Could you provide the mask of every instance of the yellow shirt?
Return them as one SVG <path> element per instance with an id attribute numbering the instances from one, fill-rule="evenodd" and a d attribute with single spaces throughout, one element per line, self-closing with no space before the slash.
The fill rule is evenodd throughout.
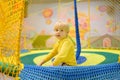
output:
<path id="1" fill-rule="evenodd" d="M 56 56 L 53 62 L 53 65 L 56 66 L 60 65 L 61 63 L 65 63 L 72 66 L 78 65 L 77 64 L 75 56 L 74 47 L 75 49 L 75 42 L 74 44 L 73 39 L 72 41 L 70 37 L 67 37 L 63 39 L 58 41 L 52 51 L 48 54 L 44 60 L 46 62 L 55 56 Z"/>

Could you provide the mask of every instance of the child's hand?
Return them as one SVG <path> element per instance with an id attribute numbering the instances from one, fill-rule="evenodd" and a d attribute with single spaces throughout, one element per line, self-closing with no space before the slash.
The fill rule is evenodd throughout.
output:
<path id="1" fill-rule="evenodd" d="M 37 64 L 37 66 L 42 66 L 42 64 Z"/>
<path id="2" fill-rule="evenodd" d="M 50 66 L 55 66 L 53 64 Z"/>
<path id="3" fill-rule="evenodd" d="M 38 66 L 42 66 L 44 64 L 44 60 L 42 60 L 38 65 Z"/>
<path id="4" fill-rule="evenodd" d="M 54 66 L 52 63 L 50 66 Z"/>

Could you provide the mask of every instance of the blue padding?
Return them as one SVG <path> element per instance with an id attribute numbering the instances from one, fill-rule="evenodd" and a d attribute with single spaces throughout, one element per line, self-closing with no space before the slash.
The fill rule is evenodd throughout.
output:
<path id="1" fill-rule="evenodd" d="M 87 60 L 86 57 L 82 56 L 79 56 L 77 60 L 77 64 L 81 64 Z"/>
<path id="2" fill-rule="evenodd" d="M 22 49 L 20 53 L 25 53 L 30 51 L 26 49 Z"/>
<path id="3" fill-rule="evenodd" d="M 25 65 L 23 70 L 21 72 L 19 76 L 20 76 L 21 80 L 120 80 L 120 64 L 118 63 L 113 63 L 109 64 L 105 64 L 94 66 L 65 66 L 49 67 L 37 66 L 29 65 Z"/>

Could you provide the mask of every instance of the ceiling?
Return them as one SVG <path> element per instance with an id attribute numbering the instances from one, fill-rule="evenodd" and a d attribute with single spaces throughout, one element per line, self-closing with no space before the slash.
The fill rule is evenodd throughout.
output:
<path id="1" fill-rule="evenodd" d="M 36 4 L 45 3 L 43 4 L 55 3 L 62 2 L 60 3 L 64 2 L 62 3 L 71 2 L 75 0 L 29 0 L 31 3 Z M 87 0 L 76 0 L 79 1 L 89 1 Z"/>
<path id="2" fill-rule="evenodd" d="M 29 0 L 33 3 L 37 3 L 35 4 L 40 3 L 38 4 L 43 3 L 47 3 L 45 4 L 52 3 L 56 3 L 60 1 L 61 2 L 70 2 L 74 0 Z"/>
<path id="3" fill-rule="evenodd" d="M 27 0 L 30 1 L 31 4 L 45 4 L 56 3 L 61 2 L 62 3 L 71 2 L 75 0 Z M 103 1 L 112 2 L 119 3 L 120 5 L 120 0 L 76 0 L 80 2 L 89 1 Z"/>

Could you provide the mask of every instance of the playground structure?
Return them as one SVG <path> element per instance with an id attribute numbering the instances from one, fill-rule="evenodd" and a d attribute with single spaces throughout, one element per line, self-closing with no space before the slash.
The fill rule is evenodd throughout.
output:
<path id="1" fill-rule="evenodd" d="M 85 67 L 83 66 L 69 67 L 71 66 L 59 67 L 41 67 L 30 65 L 24 65 L 24 69 L 20 59 L 20 53 L 19 55 L 20 49 L 20 38 L 22 26 L 22 23 L 24 15 L 24 0 L 10 0 L 6 1 L 2 0 L 3 1 L 0 1 L 0 39 L 0 72 L 2 73 L 16 78 L 16 80 L 17 80 L 19 76 L 21 80 L 47 80 L 51 79 L 52 80 L 59 80 L 63 79 L 72 80 L 104 80 L 106 79 L 111 80 L 116 79 L 120 79 L 120 64 L 116 62 L 117 63 L 105 64 L 107 65 L 89 66 Z"/>
<path id="2" fill-rule="evenodd" d="M 20 47 L 20 38 L 22 26 L 22 22 L 24 17 L 24 0 L 6 0 L 8 1 L 1 0 L 0 3 L 0 72 L 5 74 L 8 75 L 13 76 L 17 78 L 19 75 L 21 68 L 22 68 L 20 60 L 20 53 L 19 55 Z"/>

